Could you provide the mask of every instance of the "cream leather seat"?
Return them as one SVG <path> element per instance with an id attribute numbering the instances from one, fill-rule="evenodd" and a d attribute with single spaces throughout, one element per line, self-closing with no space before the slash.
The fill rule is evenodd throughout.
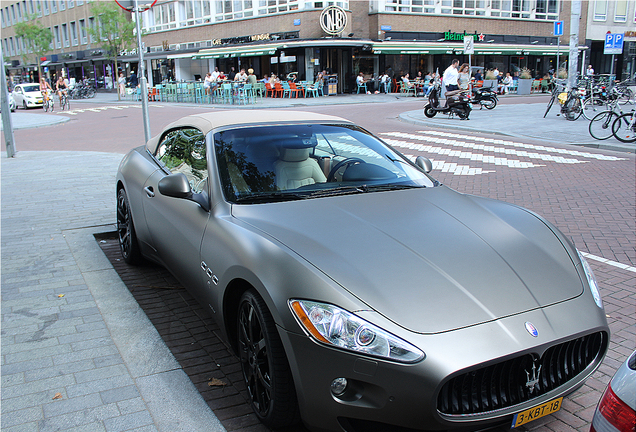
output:
<path id="1" fill-rule="evenodd" d="M 276 184 L 279 190 L 295 189 L 303 186 L 321 182 L 326 182 L 326 177 L 315 159 L 309 157 L 311 148 L 281 148 L 279 159 L 275 162 L 274 166 L 276 177 Z"/>

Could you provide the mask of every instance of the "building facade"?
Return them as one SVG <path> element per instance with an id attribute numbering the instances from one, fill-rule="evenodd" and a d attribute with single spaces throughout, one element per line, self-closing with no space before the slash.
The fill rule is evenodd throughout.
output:
<path id="1" fill-rule="evenodd" d="M 300 79 L 313 80 L 317 73 L 324 70 L 332 77 L 338 92 L 349 92 L 355 90 L 355 77 L 360 71 L 369 77 L 389 70 L 396 76 L 444 70 L 454 58 L 481 68 L 493 68 L 514 74 L 527 67 L 536 77 L 557 68 L 557 56 L 562 67 L 569 51 L 571 0 L 352 0 L 330 1 L 288 0 L 158 0 L 153 7 L 142 13 L 143 46 L 149 83 L 154 84 L 167 80 L 198 80 L 217 67 L 227 73 L 232 69 L 252 68 L 258 77 L 274 73 L 281 76 L 296 72 Z M 98 41 L 91 40 L 86 28 L 96 25 L 96 19 L 91 12 L 91 2 L 78 0 L 24 0 L 2 2 L 2 47 L 9 72 L 24 77 L 37 69 L 34 57 L 24 58 L 25 43 L 14 35 L 13 26 L 35 12 L 44 26 L 52 29 L 54 40 L 45 61 L 49 73 L 63 73 L 73 78 L 87 77 L 108 83 L 113 75 L 113 65 L 105 56 Z M 625 6 L 625 35 L 634 28 L 634 0 L 582 1 L 581 17 L 579 31 L 580 67 L 595 56 L 596 29 L 592 38 L 587 31 L 598 23 L 596 12 L 599 3 L 606 3 L 609 16 Z M 136 49 L 121 53 L 122 68 L 126 75 L 138 68 Z M 464 54 L 464 39 L 467 35 L 474 40 L 474 54 Z M 554 36 L 554 21 L 563 20 L 563 36 Z"/>

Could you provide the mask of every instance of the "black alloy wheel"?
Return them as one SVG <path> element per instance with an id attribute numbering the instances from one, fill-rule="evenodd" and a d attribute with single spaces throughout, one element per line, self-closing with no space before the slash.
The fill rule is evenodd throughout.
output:
<path id="1" fill-rule="evenodd" d="M 428 106 L 424 108 L 424 112 L 425 116 L 429 118 L 433 118 L 436 114 L 437 113 L 432 107 Z"/>
<path id="2" fill-rule="evenodd" d="M 122 188 L 118 190 L 117 199 L 117 224 L 118 240 L 121 252 L 125 262 L 129 264 L 136 264 L 140 263 L 142 259 L 135 231 L 129 203 L 125 190 Z"/>
<path id="3" fill-rule="evenodd" d="M 494 109 L 497 105 L 497 101 L 494 97 L 490 97 L 492 98 L 485 99 L 481 101 L 481 105 L 485 107 L 486 109 L 490 110 Z"/>
<path id="4" fill-rule="evenodd" d="M 248 290 L 242 295 L 239 305 L 237 323 L 238 345 L 238 354 L 251 405 L 258 418 L 266 425 L 274 429 L 295 424 L 299 422 L 299 414 L 293 381 L 285 353 L 273 319 L 263 299 L 253 290 Z"/>

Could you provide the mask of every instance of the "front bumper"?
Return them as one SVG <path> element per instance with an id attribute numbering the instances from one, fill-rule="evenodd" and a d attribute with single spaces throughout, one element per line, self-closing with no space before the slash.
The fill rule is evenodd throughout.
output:
<path id="1" fill-rule="evenodd" d="M 580 386 L 600 364 L 606 352 L 609 339 L 609 330 L 603 311 L 595 306 L 585 295 L 574 300 L 546 308 L 455 331 L 433 335 L 418 335 L 406 339 L 425 351 L 427 358 L 415 364 L 401 364 L 363 356 L 327 347 L 314 341 L 304 334 L 280 332 L 285 344 L 297 391 L 302 418 L 309 428 L 316 431 L 343 431 L 352 432 L 400 428 L 410 431 L 474 430 L 511 422 L 514 414 L 553 399 L 570 393 Z M 529 354 L 540 356 L 553 345 L 594 333 L 602 333 L 603 345 L 586 368 L 565 384 L 534 398 L 505 408 L 465 415 L 446 415 L 438 412 L 438 394 L 446 382 L 469 371 Z M 349 384 L 343 395 L 335 396 L 331 391 L 332 380 L 345 377 Z M 532 322 L 540 332 L 536 339 L 525 330 L 525 322 Z M 581 317 L 572 320 L 573 310 Z M 388 323 L 378 323 L 387 330 Z M 525 369 L 516 372 L 526 376 Z"/>

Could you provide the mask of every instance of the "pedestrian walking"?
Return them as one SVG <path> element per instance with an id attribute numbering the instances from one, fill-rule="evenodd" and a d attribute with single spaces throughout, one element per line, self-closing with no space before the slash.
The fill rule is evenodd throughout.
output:
<path id="1" fill-rule="evenodd" d="M 457 90 L 459 89 L 458 82 L 459 73 L 457 69 L 459 65 L 459 59 L 453 59 L 451 64 L 444 72 L 442 80 L 447 92 Z"/>
<path id="2" fill-rule="evenodd" d="M 126 79 L 123 74 L 123 72 L 121 72 L 120 71 L 118 80 L 119 94 L 121 98 L 125 97 L 125 89 Z"/>

